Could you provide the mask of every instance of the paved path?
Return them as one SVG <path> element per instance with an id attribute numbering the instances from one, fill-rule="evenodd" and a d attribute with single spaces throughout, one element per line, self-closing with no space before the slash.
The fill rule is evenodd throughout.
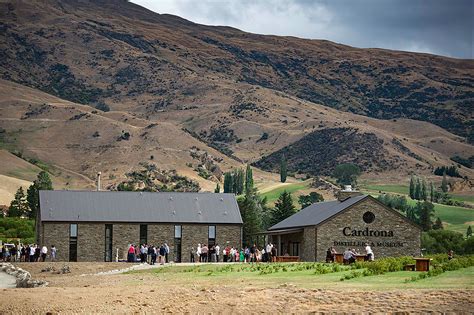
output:
<path id="1" fill-rule="evenodd" d="M 16 288 L 16 278 L 4 272 L 0 271 L 0 288 L 4 289 L 5 288 Z"/>

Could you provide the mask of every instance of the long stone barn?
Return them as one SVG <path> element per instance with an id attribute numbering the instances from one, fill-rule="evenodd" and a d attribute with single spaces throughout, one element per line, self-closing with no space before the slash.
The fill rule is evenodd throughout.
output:
<path id="1" fill-rule="evenodd" d="M 353 191 L 340 191 L 338 200 L 316 203 L 302 210 L 271 227 L 265 232 L 270 242 L 276 245 L 278 250 L 278 255 L 298 256 L 303 261 L 325 261 L 328 248 L 334 247 L 338 253 L 342 253 L 349 248 L 354 249 L 361 254 L 365 254 L 365 243 L 371 245 L 375 258 L 406 255 L 411 256 L 417 256 L 421 254 L 421 230 L 419 226 L 413 223 L 400 213 L 386 206 L 373 197 Z"/>
<path id="2" fill-rule="evenodd" d="M 148 244 L 159 246 L 166 242 L 170 248 L 169 261 L 182 262 L 189 262 L 191 248 L 196 249 L 198 243 L 211 245 L 216 244 L 240 247 L 242 242 L 242 220 L 234 194 L 194 193 L 116 192 L 108 191 L 61 191 L 40 191 L 40 222 L 39 241 L 50 248 L 53 244 L 57 249 L 57 258 L 61 261 L 112 261 L 126 259 L 127 251 L 130 244 Z"/>

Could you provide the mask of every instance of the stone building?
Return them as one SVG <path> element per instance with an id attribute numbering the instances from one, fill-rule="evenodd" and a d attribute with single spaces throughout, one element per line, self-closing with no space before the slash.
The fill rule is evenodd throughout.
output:
<path id="1" fill-rule="evenodd" d="M 40 204 L 41 226 L 39 236 L 40 243 L 50 247 L 54 244 L 57 249 L 57 256 L 59 261 L 111 261 L 126 259 L 128 244 L 143 244 L 160 245 L 166 242 L 170 248 L 169 261 L 184 262 L 190 261 L 190 251 L 199 244 L 241 246 L 242 232 L 242 220 L 234 194 L 194 193 L 113 192 L 109 191 L 67 191 L 40 191 Z"/>
<path id="2" fill-rule="evenodd" d="M 299 256 L 302 261 L 324 261 L 326 257 L 326 252 L 329 247 L 334 247 L 338 253 L 342 253 L 348 248 L 355 248 L 360 254 L 365 254 L 365 244 L 369 243 L 376 257 L 411 255 L 416 256 L 420 255 L 421 237 L 422 230 L 418 226 L 396 211 L 386 206 L 373 197 L 353 191 L 341 191 L 338 200 L 316 203 L 298 212 L 268 229 L 266 233 L 269 237 L 269 241 L 277 245 L 279 255 Z"/>

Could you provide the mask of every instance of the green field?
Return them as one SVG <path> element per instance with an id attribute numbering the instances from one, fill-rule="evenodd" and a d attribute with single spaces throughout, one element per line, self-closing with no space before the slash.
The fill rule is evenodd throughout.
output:
<path id="1" fill-rule="evenodd" d="M 474 209 L 467 208 L 463 207 L 442 205 L 443 204 L 434 204 L 435 216 L 440 218 L 446 224 L 444 228 L 465 234 L 469 224 L 466 223 L 471 221 L 470 225 L 474 225 L 472 222 L 474 221 Z M 367 184 L 362 187 L 366 192 L 376 197 L 381 193 L 388 193 L 401 194 L 406 196 L 409 204 L 414 205 L 418 202 L 409 198 L 408 195 L 409 190 L 408 186 L 400 185 L 373 185 Z M 468 202 L 473 202 L 474 197 L 461 195 L 450 195 L 456 200 Z"/>
<path id="2" fill-rule="evenodd" d="M 403 289 L 474 289 L 474 267 L 465 268 L 459 270 L 446 272 L 438 276 L 413 282 L 406 282 L 406 280 L 419 273 L 411 271 L 390 272 L 382 275 L 370 276 L 341 281 L 341 277 L 350 272 L 349 270 L 324 274 L 315 274 L 313 270 L 281 271 L 268 274 L 261 274 L 257 271 L 251 271 L 249 264 L 235 264 L 222 267 L 222 265 L 208 264 L 199 266 L 174 266 L 129 272 L 135 274 L 151 274 L 168 283 L 187 285 L 191 283 L 195 285 L 205 287 L 218 283 L 230 286 L 239 286 L 243 283 L 252 283 L 252 287 L 257 288 L 291 286 L 312 289 L 316 288 L 337 289 L 353 289 L 376 290 Z"/>
<path id="3" fill-rule="evenodd" d="M 281 194 L 282 193 L 286 190 L 288 192 L 293 194 L 301 190 L 305 190 L 308 189 L 311 183 L 310 181 L 303 181 L 305 182 L 301 182 L 288 184 L 284 186 L 278 187 L 272 190 L 262 193 L 262 197 L 266 197 L 269 205 L 273 205 L 277 200 Z M 297 205 L 297 201 L 294 195 L 293 197 L 294 201 Z"/>

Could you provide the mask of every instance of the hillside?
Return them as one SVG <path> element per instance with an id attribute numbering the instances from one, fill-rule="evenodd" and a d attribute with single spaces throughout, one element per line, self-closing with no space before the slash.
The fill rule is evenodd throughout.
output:
<path id="1" fill-rule="evenodd" d="M 106 103 L 116 110 L 132 110 L 145 116 L 155 115 L 165 109 L 209 109 L 218 103 L 243 107 L 249 103 L 234 93 L 250 85 L 281 91 L 304 100 L 347 111 L 381 119 L 408 118 L 429 121 L 472 141 L 472 112 L 470 108 L 474 99 L 474 62 L 470 60 L 459 60 L 431 55 L 376 49 L 358 49 L 325 41 L 251 34 L 227 27 L 211 27 L 195 24 L 175 16 L 157 14 L 123 0 L 82 1 L 1 1 L 2 35 L 0 73 L 3 78 L 41 89 L 65 99 L 84 104 Z M 260 107 L 258 99 L 254 105 L 247 106 Z"/>
<path id="2" fill-rule="evenodd" d="M 254 163 L 265 170 L 275 171 L 282 151 L 291 157 L 291 170 L 314 175 L 327 174 L 336 163 L 351 161 L 359 163 L 369 177 L 384 174 L 388 181 L 395 181 L 411 172 L 429 174 L 435 166 L 452 164 L 450 158 L 456 155 L 466 158 L 473 156 L 471 106 L 474 99 L 474 62 L 430 55 L 377 49 L 358 49 L 325 41 L 251 34 L 227 27 L 214 27 L 195 24 L 175 16 L 157 14 L 126 1 L 116 0 L 86 1 L 0 1 L 0 147 L 47 166 L 58 176 L 59 187 L 93 188 L 96 173 L 101 170 L 105 188 L 126 179 L 125 174 L 139 168 L 142 163 L 151 163 L 164 170 L 173 170 L 198 182 L 202 190 L 213 191 L 221 172 L 246 163 Z M 256 182 L 263 187 L 279 179 L 276 175 L 256 170 Z M 204 166 L 216 171 L 205 178 L 198 168 Z M 473 170 L 462 166 L 460 173 L 473 178 Z"/>

